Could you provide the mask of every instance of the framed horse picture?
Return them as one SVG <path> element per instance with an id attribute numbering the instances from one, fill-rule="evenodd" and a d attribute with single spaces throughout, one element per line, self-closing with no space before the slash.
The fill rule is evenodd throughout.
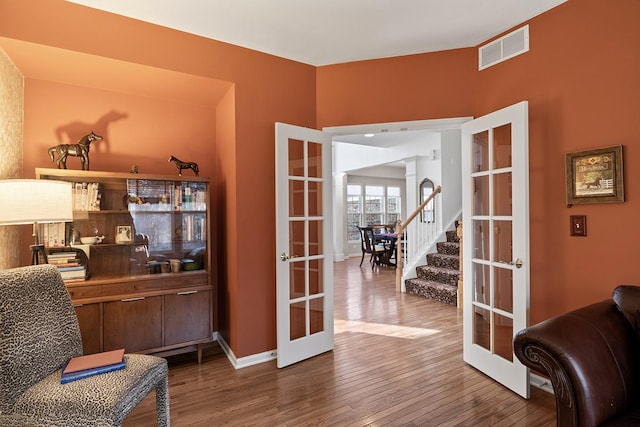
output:
<path id="1" fill-rule="evenodd" d="M 569 153 L 565 155 L 566 182 L 566 201 L 569 206 L 573 204 L 624 202 L 623 157 L 623 150 L 622 145 L 584 151 Z"/>

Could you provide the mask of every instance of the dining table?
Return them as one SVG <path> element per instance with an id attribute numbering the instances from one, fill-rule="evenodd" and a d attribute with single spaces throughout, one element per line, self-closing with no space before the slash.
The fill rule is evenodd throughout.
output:
<path id="1" fill-rule="evenodd" d="M 397 260 L 397 233 L 393 232 L 384 232 L 380 233 L 374 234 L 375 241 L 383 244 L 385 248 L 384 252 L 380 254 L 378 258 L 378 262 L 382 265 L 393 267 L 396 267 L 396 263 L 391 260 Z"/>

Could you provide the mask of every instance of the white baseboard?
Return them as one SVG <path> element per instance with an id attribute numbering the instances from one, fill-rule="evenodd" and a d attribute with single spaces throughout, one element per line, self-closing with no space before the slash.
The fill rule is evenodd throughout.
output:
<path id="1" fill-rule="evenodd" d="M 221 348 L 235 369 L 239 369 L 258 364 L 267 362 L 276 359 L 277 355 L 277 351 L 273 350 L 248 356 L 240 358 L 237 358 L 224 339 L 216 332 L 213 333 L 217 336 L 213 337 L 219 344 Z"/>
<path id="2" fill-rule="evenodd" d="M 531 373 L 530 376 L 530 385 L 552 394 L 554 394 L 553 388 L 550 380 L 544 377 Z"/>

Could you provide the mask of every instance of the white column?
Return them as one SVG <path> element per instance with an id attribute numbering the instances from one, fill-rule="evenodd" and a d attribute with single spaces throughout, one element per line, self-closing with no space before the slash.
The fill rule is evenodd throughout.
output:
<path id="1" fill-rule="evenodd" d="M 334 221 L 333 225 L 334 243 L 334 261 L 341 261 L 345 260 L 345 248 L 347 244 L 346 222 L 347 222 L 345 203 L 346 201 L 346 173 L 335 173 L 333 177 L 334 190 L 333 191 L 333 215 Z"/>

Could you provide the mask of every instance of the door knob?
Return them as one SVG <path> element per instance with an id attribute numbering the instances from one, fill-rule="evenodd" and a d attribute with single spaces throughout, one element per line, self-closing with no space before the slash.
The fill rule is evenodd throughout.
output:
<path id="1" fill-rule="evenodd" d="M 284 262 L 290 259 L 298 257 L 297 255 L 290 255 L 285 252 L 282 252 L 280 255 L 280 260 Z"/>
<path id="2" fill-rule="evenodd" d="M 509 265 L 514 266 L 517 268 L 521 268 L 523 266 L 523 262 L 521 259 L 517 258 L 514 259 L 514 260 L 510 262 L 499 260 L 498 262 L 500 263 Z"/>

